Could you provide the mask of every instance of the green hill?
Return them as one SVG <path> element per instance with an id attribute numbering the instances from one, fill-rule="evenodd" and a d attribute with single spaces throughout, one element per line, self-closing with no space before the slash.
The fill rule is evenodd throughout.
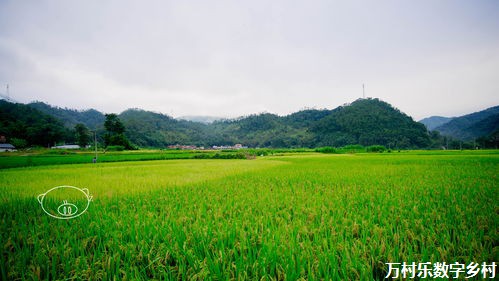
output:
<path id="1" fill-rule="evenodd" d="M 228 144 L 240 143 L 252 147 L 298 147 L 311 146 L 312 144 L 307 141 L 306 132 L 305 128 L 298 128 L 293 126 L 292 122 L 290 122 L 284 117 L 280 117 L 274 114 L 266 113 L 256 115 L 252 115 L 235 120 L 231 120 L 220 122 L 216 122 L 211 126 L 216 135 L 220 136 L 228 141 Z"/>
<path id="2" fill-rule="evenodd" d="M 427 131 L 423 124 L 416 122 L 410 117 L 394 108 L 389 104 L 378 99 L 359 99 L 349 105 L 338 107 L 311 127 L 311 131 L 314 132 L 316 137 L 315 142 L 317 146 L 341 146 L 350 144 L 373 145 L 384 145 L 388 147 L 399 147 L 403 148 L 418 147 L 427 147 L 430 143 Z"/>
<path id="3" fill-rule="evenodd" d="M 50 105 L 42 102 L 33 102 L 27 105 L 38 110 L 44 113 L 52 116 L 62 121 L 64 125 L 68 128 L 73 129 L 76 124 L 81 123 L 91 129 L 102 128 L 105 118 L 104 114 L 94 109 L 80 111 L 72 109 L 56 107 Z"/>
<path id="4" fill-rule="evenodd" d="M 6 141 L 19 148 L 28 145 L 51 146 L 58 142 L 66 140 L 72 140 L 75 135 L 65 128 L 60 120 L 48 114 L 46 114 L 28 105 L 17 103 L 11 103 L 0 99 L 0 135 L 6 137 Z"/>
<path id="5" fill-rule="evenodd" d="M 130 141 L 140 146 L 155 147 L 164 147 L 173 144 L 192 144 L 201 145 L 205 143 L 201 140 L 207 139 L 207 130 L 205 124 L 182 120 L 178 120 L 164 114 L 147 111 L 139 109 L 128 109 L 120 114 L 119 116 L 126 128 L 126 134 Z"/>
<path id="6" fill-rule="evenodd" d="M 455 118 L 449 122 L 434 129 L 445 136 L 449 136 L 458 139 L 468 141 L 484 136 L 492 134 L 499 130 L 499 106 L 495 106 L 482 111 L 481 111 Z"/>
<path id="7" fill-rule="evenodd" d="M 384 145 L 388 147 L 409 148 L 424 148 L 430 145 L 429 136 L 423 124 L 415 122 L 412 118 L 394 108 L 388 103 L 375 99 L 359 99 L 348 105 L 341 106 L 332 110 L 324 110 L 309 109 L 282 116 L 268 113 L 256 114 L 229 120 L 221 120 L 208 124 L 176 119 L 163 114 L 137 109 L 129 109 L 118 115 L 126 129 L 125 133 L 131 142 L 141 147 L 165 147 L 172 144 L 191 144 L 201 146 L 224 145 L 232 145 L 238 143 L 251 147 L 301 147 L 340 146 L 352 144 L 373 145 Z M 71 130 L 76 123 L 82 123 L 91 128 L 101 128 L 105 118 L 103 114 L 94 110 L 79 111 L 54 107 L 43 103 L 31 103 L 29 107 L 38 109 L 58 119 Z M 102 135 L 102 129 L 98 129 L 98 135 Z"/>

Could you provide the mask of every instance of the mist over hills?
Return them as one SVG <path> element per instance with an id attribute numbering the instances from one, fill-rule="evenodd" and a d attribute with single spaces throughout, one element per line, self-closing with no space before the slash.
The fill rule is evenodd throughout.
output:
<path id="1" fill-rule="evenodd" d="M 417 121 L 425 125 L 427 129 L 431 131 L 438 127 L 447 123 L 453 119 L 455 117 L 432 116 Z"/>
<path id="2" fill-rule="evenodd" d="M 189 116 L 182 116 L 175 119 L 182 120 L 197 122 L 206 124 L 210 124 L 216 121 L 226 119 L 228 118 L 212 116 L 193 115 L 192 115 L 187 115 Z"/>
<path id="3" fill-rule="evenodd" d="M 369 98 L 356 100 L 350 104 L 346 104 L 333 109 L 306 109 L 284 116 L 267 113 L 255 114 L 234 119 L 215 120 L 211 122 L 197 122 L 173 118 L 165 114 L 137 109 L 128 109 L 118 115 L 126 128 L 125 134 L 132 143 L 140 147 L 157 147 L 161 148 L 174 144 L 188 144 L 202 146 L 242 144 L 251 147 L 301 147 L 342 146 L 351 144 L 372 145 L 383 145 L 394 148 L 419 148 L 440 147 L 441 138 L 438 133 L 429 134 L 427 129 L 423 123 L 441 133 L 458 139 L 469 140 L 471 136 L 487 136 L 497 130 L 499 106 L 457 118 L 433 117 L 424 119 L 419 123 L 384 101 Z M 31 107 L 30 114 L 41 120 L 52 120 L 54 134 L 49 140 L 35 141 L 35 137 L 19 133 L 31 127 L 27 118 L 22 125 L 5 114 L 0 115 L 0 135 L 11 136 L 22 139 L 26 139 L 28 143 L 39 144 L 58 142 L 71 142 L 75 140 L 71 132 L 76 124 L 83 124 L 91 130 L 96 130 L 98 135 L 103 135 L 105 114 L 93 109 L 81 111 L 56 107 L 40 102 L 34 102 L 27 105 L 9 103 L 1 100 L 2 113 L 27 111 Z M 16 126 L 25 129 L 15 129 Z"/>

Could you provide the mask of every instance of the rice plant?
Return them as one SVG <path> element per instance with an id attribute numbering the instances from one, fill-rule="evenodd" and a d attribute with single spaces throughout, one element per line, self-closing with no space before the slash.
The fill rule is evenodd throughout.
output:
<path id="1" fill-rule="evenodd" d="M 1 274 L 2 280 L 149 280 L 187 279 L 192 280 L 382 280 L 387 274 L 387 262 L 424 262 L 429 261 L 456 262 L 498 262 L 498 187 L 499 155 L 495 153 L 397 153 L 344 155 L 309 153 L 261 157 L 254 160 L 171 160 L 42 166 L 0 170 L 0 196 Z M 87 188 L 93 197 L 87 211 L 79 217 L 68 220 L 55 219 L 47 215 L 40 206 L 36 196 L 60 184 Z"/>

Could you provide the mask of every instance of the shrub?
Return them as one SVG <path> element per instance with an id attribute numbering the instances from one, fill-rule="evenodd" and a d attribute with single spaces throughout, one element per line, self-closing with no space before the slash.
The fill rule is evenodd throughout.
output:
<path id="1" fill-rule="evenodd" d="M 243 151 L 247 156 L 264 156 L 271 155 L 272 153 L 272 151 L 268 149 L 248 149 Z"/>
<path id="2" fill-rule="evenodd" d="M 221 153 L 217 153 L 211 158 L 216 159 L 246 159 L 246 158 L 245 154 L 241 153 L 226 153 L 228 154 Z"/>
<path id="3" fill-rule="evenodd" d="M 325 146 L 327 147 L 323 147 L 317 148 L 315 150 L 316 152 L 325 153 L 338 153 L 337 149 L 333 147 Z"/>
<path id="4" fill-rule="evenodd" d="M 72 150 L 64 149 L 51 149 L 47 151 L 43 154 L 52 155 L 63 155 L 72 154 L 76 154 L 76 152 Z"/>
<path id="5" fill-rule="evenodd" d="M 228 153 L 218 152 L 214 154 L 202 153 L 200 153 L 193 156 L 194 159 L 254 159 L 249 154 L 241 153 L 242 152 L 234 153 Z"/>
<path id="6" fill-rule="evenodd" d="M 211 159 L 212 157 L 212 156 L 206 153 L 201 153 L 194 155 L 193 158 L 196 159 Z"/>
<path id="7" fill-rule="evenodd" d="M 126 148 L 124 146 L 120 145 L 115 145 L 111 146 L 108 146 L 106 149 L 109 151 L 122 151 Z"/>
<path id="8" fill-rule="evenodd" d="M 17 138 L 12 138 L 11 137 L 10 142 L 14 147 L 19 148 L 23 148 L 27 147 L 28 143 L 26 140 Z"/>
<path id="9" fill-rule="evenodd" d="M 364 148 L 364 146 L 357 144 L 355 145 L 346 145 L 342 147 L 342 149 L 349 150 L 363 150 Z"/>
<path id="10" fill-rule="evenodd" d="M 343 152 L 350 153 L 354 153 L 365 152 L 365 147 L 361 145 L 346 145 L 339 149 Z"/>
<path id="11" fill-rule="evenodd" d="M 386 147 L 381 145 L 374 145 L 366 147 L 366 151 L 369 152 L 376 152 L 381 153 L 385 151 L 386 149 Z"/>

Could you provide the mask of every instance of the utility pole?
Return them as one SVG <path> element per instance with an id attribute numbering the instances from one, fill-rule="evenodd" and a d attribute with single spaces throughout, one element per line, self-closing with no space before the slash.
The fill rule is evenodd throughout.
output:
<path id="1" fill-rule="evenodd" d="M 96 134 L 96 130 L 92 131 L 94 132 L 94 144 L 95 156 L 93 160 L 93 163 L 96 163 L 97 161 L 97 147 Z"/>

